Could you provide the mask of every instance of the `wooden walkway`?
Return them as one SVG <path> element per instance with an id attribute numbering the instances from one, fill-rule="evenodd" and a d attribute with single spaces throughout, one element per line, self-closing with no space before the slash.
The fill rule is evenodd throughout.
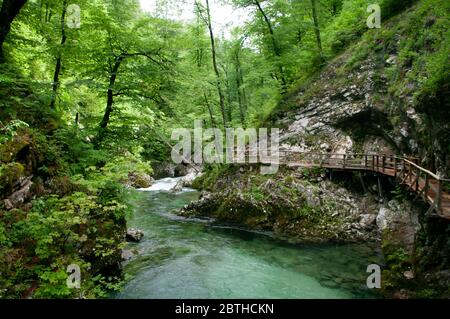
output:
<path id="1" fill-rule="evenodd" d="M 415 158 L 404 158 L 395 156 L 385 155 L 353 154 L 330 154 L 304 153 L 289 151 L 280 151 L 280 160 L 279 164 L 291 167 L 299 167 L 312 168 L 316 167 L 352 171 L 367 171 L 374 172 L 395 178 L 401 185 L 405 185 L 409 190 L 417 194 L 417 198 L 421 197 L 426 202 L 430 204 L 430 208 L 429 213 L 436 212 L 438 216 L 446 219 L 450 219 L 450 180 L 441 178 L 435 174 L 419 166 L 419 159 Z"/>

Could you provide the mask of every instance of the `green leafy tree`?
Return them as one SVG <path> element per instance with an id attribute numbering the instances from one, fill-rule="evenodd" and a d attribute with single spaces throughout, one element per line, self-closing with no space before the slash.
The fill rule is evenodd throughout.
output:
<path id="1" fill-rule="evenodd" d="M 6 39 L 6 38 L 10 31 L 12 22 L 16 17 L 19 13 L 23 6 L 26 4 L 27 0 L 3 0 L 2 5 L 0 11 L 0 63 L 4 63 L 5 59 L 3 49 L 3 45 Z"/>

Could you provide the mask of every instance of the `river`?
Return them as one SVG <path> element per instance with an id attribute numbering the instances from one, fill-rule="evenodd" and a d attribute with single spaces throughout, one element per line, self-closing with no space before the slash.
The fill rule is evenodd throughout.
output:
<path id="1" fill-rule="evenodd" d="M 177 179 L 167 178 L 156 182 L 151 188 L 137 192 L 133 197 L 134 213 L 129 222 L 129 227 L 136 227 L 144 231 L 146 237 L 139 243 L 129 245 L 128 249 L 134 250 L 140 254 L 124 264 L 124 271 L 128 278 L 124 288 L 115 298 L 169 298 L 182 299 L 201 298 L 290 298 L 376 298 L 377 294 L 366 287 L 367 265 L 381 262 L 380 254 L 369 244 L 291 244 L 274 238 L 269 234 L 262 234 L 216 225 L 207 220 L 196 220 L 181 218 L 174 212 L 199 196 L 198 192 L 188 189 L 176 194 L 167 191 L 176 184 Z"/>

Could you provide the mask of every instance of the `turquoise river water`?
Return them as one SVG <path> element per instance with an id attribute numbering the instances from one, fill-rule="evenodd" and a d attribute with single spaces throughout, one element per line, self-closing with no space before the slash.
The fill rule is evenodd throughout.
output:
<path id="1" fill-rule="evenodd" d="M 138 191 L 133 201 L 136 208 L 133 216 L 129 221 L 129 227 L 136 227 L 144 231 L 145 237 L 140 243 L 132 244 L 127 248 L 139 252 L 134 258 L 124 264 L 124 270 L 129 278 L 124 288 L 115 298 L 173 298 L 177 299 L 206 298 L 245 298 L 291 298 L 377 298 L 377 295 L 366 287 L 367 276 L 366 269 L 369 264 L 381 262 L 379 254 L 371 245 L 365 243 L 340 245 L 334 244 L 291 244 L 274 238 L 268 234 L 260 234 L 223 226 L 218 226 L 204 220 L 185 219 L 177 216 L 174 212 L 198 197 L 198 192 L 187 190 L 177 194 L 166 191 L 176 183 L 176 179 L 165 179 L 157 182 L 151 188 L 144 191 Z"/>

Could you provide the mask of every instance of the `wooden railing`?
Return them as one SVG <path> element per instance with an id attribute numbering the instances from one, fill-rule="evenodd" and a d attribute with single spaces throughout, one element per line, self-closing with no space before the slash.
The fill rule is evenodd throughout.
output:
<path id="1" fill-rule="evenodd" d="M 399 169 L 398 178 L 402 184 L 408 185 L 411 190 L 417 193 L 417 197 L 421 197 L 426 201 L 435 205 L 436 210 L 440 212 L 445 210 L 444 203 L 447 199 L 447 194 L 450 189 L 450 180 L 441 178 L 432 172 L 421 167 L 415 163 L 407 159 L 400 159 L 401 165 L 396 169 Z"/>
<path id="2" fill-rule="evenodd" d="M 366 154 L 348 154 L 301 152 L 281 150 L 277 161 L 271 160 L 264 164 L 274 164 L 285 165 L 293 167 L 314 167 L 356 171 L 369 171 L 378 173 L 393 177 L 397 179 L 399 183 L 405 185 L 419 197 L 431 204 L 430 209 L 435 210 L 443 217 L 450 219 L 450 180 L 441 178 L 434 173 L 418 165 L 421 159 L 412 157 L 405 158 L 392 155 Z"/>

